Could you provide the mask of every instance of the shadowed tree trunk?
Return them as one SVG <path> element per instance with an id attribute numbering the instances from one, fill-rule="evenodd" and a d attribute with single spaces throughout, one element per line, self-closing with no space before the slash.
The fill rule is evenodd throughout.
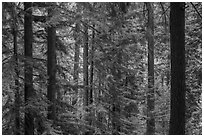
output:
<path id="1" fill-rule="evenodd" d="M 154 112 L 155 102 L 154 85 L 154 32 L 153 11 L 152 4 L 150 3 L 146 3 L 147 8 L 148 12 L 148 16 L 147 31 L 148 50 L 148 84 L 147 101 L 147 127 L 146 134 L 149 135 L 153 135 L 155 132 L 155 123 Z"/>
<path id="2" fill-rule="evenodd" d="M 19 85 L 19 77 L 18 62 L 18 52 L 17 37 L 17 27 L 15 15 L 15 9 L 13 9 L 13 20 L 14 18 L 13 27 L 13 40 L 14 48 L 15 64 L 15 135 L 19 135 L 20 133 L 20 111 L 19 113 L 20 109 L 20 100 Z"/>
<path id="3" fill-rule="evenodd" d="M 33 88 L 33 70 L 32 63 L 28 63 L 31 61 L 27 59 L 32 59 L 32 42 L 33 38 L 32 25 L 32 3 L 28 2 L 25 2 L 24 5 L 24 9 L 25 13 L 24 18 L 24 44 L 25 66 L 25 89 L 24 93 L 25 103 L 27 104 L 29 100 L 30 99 L 31 99 L 34 93 Z M 26 108 L 25 111 L 25 126 L 24 124 L 25 131 L 25 135 L 33 135 L 34 133 L 34 120 L 32 115 L 28 108 Z"/>
<path id="4" fill-rule="evenodd" d="M 89 104 L 89 98 L 88 83 L 88 28 L 85 24 L 84 27 L 84 33 L 85 31 L 84 36 L 84 40 L 83 55 L 83 74 L 84 90 L 84 106 L 88 106 Z"/>
<path id="5" fill-rule="evenodd" d="M 19 133 L 20 129 L 20 111 L 19 113 L 20 109 L 20 100 L 19 85 L 19 77 L 18 62 L 18 55 L 17 50 L 18 52 L 17 39 L 17 30 L 15 29 L 13 29 L 14 44 L 14 48 L 15 64 L 15 75 L 16 73 L 15 80 L 15 134 L 17 135 L 21 134 Z"/>
<path id="6" fill-rule="evenodd" d="M 18 60 L 18 52 L 17 37 L 18 33 L 16 13 L 16 7 L 15 3 L 11 3 L 12 5 L 12 10 L 11 8 L 12 13 L 12 17 L 13 21 L 12 23 L 13 45 L 14 46 L 13 49 L 15 61 L 15 104 L 14 102 L 15 106 L 15 129 L 14 133 L 15 135 L 19 135 L 20 133 L 20 101 L 19 84 L 20 84 L 19 81 L 19 77 Z"/>
<path id="7" fill-rule="evenodd" d="M 172 135 L 184 135 L 185 133 L 185 3 L 170 3 L 170 35 L 171 55 L 171 101 L 170 122 L 170 127 L 169 134 Z"/>
<path id="8" fill-rule="evenodd" d="M 90 103 L 89 91 L 88 87 L 89 85 L 88 76 L 89 78 L 88 71 L 88 39 L 89 41 L 88 36 L 88 26 L 84 25 L 84 38 L 83 53 L 83 77 L 84 93 L 84 103 L 85 111 L 88 113 L 91 111 L 87 108 Z M 86 117 L 84 117 L 86 121 L 90 124 L 90 120 L 87 115 Z M 90 134 L 89 132 L 85 131 L 84 134 Z"/>
<path id="9" fill-rule="evenodd" d="M 48 116 L 47 114 L 48 119 L 55 120 L 56 116 L 55 99 L 56 99 L 55 95 L 56 97 L 56 31 L 55 27 L 51 25 L 47 29 L 47 35 L 48 33 L 47 40 L 48 43 L 47 47 L 48 51 L 47 52 L 47 68 L 48 80 L 47 95 L 48 99 L 51 103 L 49 107 L 48 105 Z M 50 8 L 48 11 L 48 14 L 49 20 L 52 16 L 53 10 L 52 12 Z"/>

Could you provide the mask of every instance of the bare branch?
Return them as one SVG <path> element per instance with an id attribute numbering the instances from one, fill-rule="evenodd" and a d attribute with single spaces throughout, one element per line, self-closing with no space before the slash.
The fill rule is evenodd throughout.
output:
<path id="1" fill-rule="evenodd" d="M 202 16 L 201 15 L 195 6 L 192 2 L 190 2 L 193 7 L 197 13 L 200 17 L 202 20 Z"/>

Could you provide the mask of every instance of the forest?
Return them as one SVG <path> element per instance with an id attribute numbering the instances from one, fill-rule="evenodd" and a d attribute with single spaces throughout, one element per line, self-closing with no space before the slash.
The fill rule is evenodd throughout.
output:
<path id="1" fill-rule="evenodd" d="M 202 135 L 202 2 L 197 2 L 2 2 L 2 127 L 2 135 L 8 135 Z"/>

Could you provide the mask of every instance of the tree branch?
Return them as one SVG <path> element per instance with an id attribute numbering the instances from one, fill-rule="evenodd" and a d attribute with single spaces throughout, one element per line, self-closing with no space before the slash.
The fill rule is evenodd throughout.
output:
<path id="1" fill-rule="evenodd" d="M 41 16 L 33 15 L 33 21 L 36 22 L 41 22 L 45 23 L 46 21 L 46 16 Z"/>
<path id="2" fill-rule="evenodd" d="M 200 17 L 202 20 L 202 16 L 201 15 L 195 6 L 192 2 L 190 2 L 193 7 L 197 13 Z"/>

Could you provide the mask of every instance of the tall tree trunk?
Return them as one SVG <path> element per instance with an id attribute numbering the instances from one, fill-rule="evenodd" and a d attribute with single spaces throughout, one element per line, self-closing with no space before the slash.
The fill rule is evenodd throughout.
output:
<path id="1" fill-rule="evenodd" d="M 90 104 L 94 103 L 93 102 L 93 85 L 94 71 L 94 60 L 93 62 L 94 58 L 94 46 L 95 42 L 94 41 L 95 36 L 95 32 L 93 29 L 92 34 L 92 42 L 91 47 L 91 51 L 90 55 L 91 53 L 90 64 L 90 89 L 89 96 Z M 94 24 L 93 27 L 94 29 Z"/>
<path id="2" fill-rule="evenodd" d="M 90 87 L 89 94 L 89 105 L 92 104 L 93 104 L 94 100 L 93 90 L 94 86 L 93 87 L 94 82 L 93 84 L 94 76 L 94 47 L 95 43 L 94 40 L 95 36 L 95 32 L 96 31 L 92 30 L 92 40 L 90 52 L 90 74 L 89 79 L 90 79 L 89 83 Z M 90 118 L 89 124 L 93 126 L 95 122 L 94 123 L 95 117 L 95 110 L 90 109 L 90 114 L 91 120 Z M 93 24 L 93 28 L 95 27 Z"/>
<path id="3" fill-rule="evenodd" d="M 17 25 L 16 10 L 15 3 L 11 3 L 13 4 L 12 11 L 13 25 L 12 23 L 13 31 L 13 45 L 15 61 L 15 104 L 14 102 L 15 106 L 15 129 L 14 133 L 15 135 L 19 135 L 20 133 L 20 101 L 19 86 L 20 86 L 19 83 L 19 78 L 18 61 L 18 52 L 17 37 L 18 33 L 17 35 L 18 30 Z"/>
<path id="4" fill-rule="evenodd" d="M 55 95 L 56 97 L 56 28 L 52 25 L 48 27 L 47 30 L 48 35 L 47 38 L 48 45 L 47 46 L 48 51 L 47 52 L 47 69 L 48 79 L 47 96 L 48 100 L 52 103 L 50 104 L 52 105 L 48 106 L 48 116 L 47 114 L 48 119 L 55 120 L 56 116 L 55 99 L 56 99 Z M 50 8 L 48 11 L 48 14 L 49 20 L 52 16 L 52 12 Z"/>
<path id="5" fill-rule="evenodd" d="M 95 95 L 97 96 L 95 96 L 96 98 L 96 102 L 97 104 L 101 104 L 102 103 L 101 99 L 103 94 L 102 93 L 103 84 L 102 83 L 103 79 L 102 81 L 102 77 L 103 73 L 102 75 L 102 69 L 101 68 L 97 68 L 100 70 L 97 71 L 98 85 L 98 91 Z M 96 118 L 97 122 L 96 123 L 97 127 L 101 128 L 102 129 L 103 128 L 102 124 L 103 126 L 103 118 L 105 117 L 103 117 L 101 112 L 99 111 L 98 110 L 96 116 L 97 120 Z"/>
<path id="6" fill-rule="evenodd" d="M 75 48 L 74 63 L 74 72 L 73 79 L 75 84 L 78 85 L 79 83 L 79 62 L 80 46 L 80 37 L 79 39 L 80 33 L 80 24 L 78 23 L 76 23 L 74 34 L 75 44 Z M 80 97 L 80 94 L 78 92 L 78 88 L 75 89 L 76 98 L 72 101 L 72 105 L 73 105 L 77 104 Z"/>
<path id="7" fill-rule="evenodd" d="M 185 3 L 170 3 L 170 34 L 171 54 L 171 100 L 170 123 L 170 127 L 169 134 L 172 135 L 184 135 L 185 133 Z"/>
<path id="8" fill-rule="evenodd" d="M 19 86 L 19 77 L 18 62 L 18 53 L 17 38 L 17 31 L 16 27 L 18 26 L 14 25 L 13 32 L 14 49 L 15 63 L 15 134 L 17 135 L 21 134 L 19 133 L 20 131 L 20 111 L 19 113 L 20 109 L 20 101 Z"/>
<path id="9" fill-rule="evenodd" d="M 19 77 L 18 62 L 18 55 L 17 50 L 18 52 L 17 43 L 17 30 L 14 29 L 13 32 L 14 30 L 13 34 L 14 32 L 13 37 L 14 35 L 14 48 L 15 64 L 15 75 L 16 73 L 15 80 L 15 134 L 17 135 L 21 134 L 19 133 L 20 131 L 20 111 L 19 113 L 20 109 L 20 100 L 19 85 Z"/>
<path id="10" fill-rule="evenodd" d="M 75 48 L 74 63 L 74 72 L 73 79 L 75 84 L 78 85 L 79 73 L 79 57 L 80 47 L 80 43 L 78 42 L 80 42 L 78 37 L 79 35 L 79 25 L 80 24 L 76 23 L 75 30 L 74 34 L 75 33 L 74 39 L 75 37 Z M 76 94 L 78 94 L 78 88 L 75 89 Z"/>
<path id="11" fill-rule="evenodd" d="M 84 27 L 84 39 L 83 54 L 83 77 L 84 93 L 84 107 L 87 107 L 90 103 L 89 96 L 89 92 L 88 88 L 89 84 L 88 79 L 88 28 L 85 24 Z M 90 123 L 89 119 L 86 118 L 88 117 L 84 117 L 86 121 L 87 119 L 89 123 Z M 86 108 L 85 110 L 88 112 L 90 111 Z M 86 134 L 90 134 L 87 132 L 83 133 Z"/>
<path id="12" fill-rule="evenodd" d="M 28 59 L 32 59 L 32 42 L 33 38 L 32 25 L 32 3 L 28 2 L 25 2 L 24 5 L 24 9 L 25 13 L 24 18 L 24 44 L 25 66 L 25 86 L 24 93 L 25 103 L 27 104 L 29 99 L 34 95 L 33 86 L 33 70 L 32 63 L 29 63 Z M 26 108 L 25 113 L 25 124 L 24 126 L 25 130 L 25 134 L 28 135 L 33 135 L 34 133 L 34 120 L 32 115 L 28 108 Z"/>
<path id="13" fill-rule="evenodd" d="M 88 106 L 89 104 L 89 99 L 88 84 L 88 27 L 84 25 L 84 32 L 85 32 L 84 36 L 84 40 L 83 55 L 83 74 L 84 90 L 84 106 Z"/>
<path id="14" fill-rule="evenodd" d="M 154 19 L 153 15 L 153 11 L 152 4 L 150 3 L 146 3 L 146 4 L 148 11 L 148 15 L 147 32 L 148 50 L 148 84 L 147 101 L 147 127 L 146 134 L 149 135 L 153 135 L 155 132 L 155 123 L 154 112 L 155 102 L 154 85 L 154 23 L 153 19 Z"/>

